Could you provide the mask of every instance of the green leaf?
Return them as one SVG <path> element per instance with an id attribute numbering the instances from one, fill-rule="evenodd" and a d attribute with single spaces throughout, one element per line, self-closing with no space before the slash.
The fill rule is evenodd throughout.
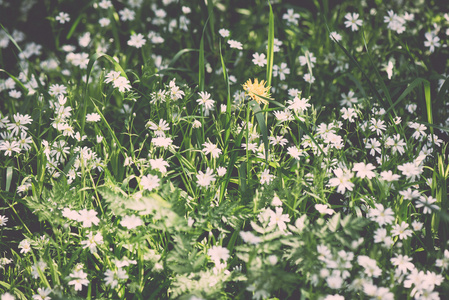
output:
<path id="1" fill-rule="evenodd" d="M 183 55 L 190 52 L 195 52 L 200 50 L 196 49 L 185 48 L 177 52 L 174 56 L 170 61 L 168 65 L 169 67 L 173 66 L 174 63 Z"/>
<path id="2" fill-rule="evenodd" d="M 391 110 L 408 95 L 414 88 L 418 86 L 422 83 L 428 82 L 426 79 L 422 78 L 417 78 L 411 82 L 404 91 L 398 98 L 386 111 L 387 114 L 390 110 Z"/>
<path id="3" fill-rule="evenodd" d="M 13 173 L 13 168 L 10 166 L 8 166 L 6 172 L 6 185 L 5 190 L 8 191 L 9 191 L 11 185 Z"/>
<path id="4" fill-rule="evenodd" d="M 269 21 L 268 37 L 267 58 L 267 72 L 266 76 L 267 86 L 271 86 L 273 68 L 274 48 L 274 17 L 272 7 L 270 3 L 268 2 L 270 8 Z"/>
<path id="5" fill-rule="evenodd" d="M 131 200 L 124 202 L 125 208 L 134 210 L 139 211 L 139 215 L 144 215 L 153 214 L 155 210 L 156 212 L 162 208 L 171 208 L 171 204 L 166 201 L 156 193 L 151 194 L 143 197 L 139 199 Z"/>
<path id="6" fill-rule="evenodd" d="M 336 232 L 339 227 L 340 223 L 340 213 L 336 213 L 328 222 L 328 227 L 332 232 Z"/>
<path id="7" fill-rule="evenodd" d="M 69 40 L 75 32 L 76 29 L 81 20 L 84 16 L 83 14 L 80 14 L 74 22 L 71 27 L 66 37 L 66 40 Z"/>

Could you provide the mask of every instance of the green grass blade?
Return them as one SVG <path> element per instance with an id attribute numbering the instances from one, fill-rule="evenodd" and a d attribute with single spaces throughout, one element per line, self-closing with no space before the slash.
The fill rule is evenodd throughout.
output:
<path id="1" fill-rule="evenodd" d="M 388 107 L 387 107 L 384 102 L 383 107 L 386 110 L 393 105 L 389 91 L 385 84 L 385 83 L 380 74 L 372 59 L 366 40 L 364 32 L 362 32 L 362 36 L 364 44 L 367 54 L 367 56 L 371 64 L 375 74 L 380 84 L 389 105 Z M 396 116 L 396 113 L 394 109 L 393 107 L 393 111 Z"/>
<path id="2" fill-rule="evenodd" d="M 215 33 L 215 18 L 213 8 L 214 10 L 214 4 L 212 0 L 208 0 L 210 1 L 207 1 L 208 14 L 209 24 L 212 35 L 212 47 L 214 47 Z"/>
<path id="3" fill-rule="evenodd" d="M 430 87 L 430 83 L 429 81 L 425 81 L 424 84 L 424 89 L 426 105 L 427 115 L 428 120 L 429 124 L 433 124 L 432 109 L 431 94 Z M 430 127 L 430 130 L 433 135 L 433 127 Z"/>
<path id="4" fill-rule="evenodd" d="M 205 67 L 204 48 L 204 35 L 207 24 L 209 20 L 209 18 L 208 18 L 205 25 L 204 25 L 200 43 L 199 52 L 199 70 L 198 81 L 199 91 L 204 91 L 205 79 Z"/>
<path id="5" fill-rule="evenodd" d="M 265 154 L 266 162 L 268 165 L 268 144 L 269 146 L 268 139 L 268 132 L 265 119 L 264 114 L 259 105 L 255 100 L 251 100 L 248 104 L 251 109 L 253 112 L 257 120 L 260 127 L 265 148 Z"/>
<path id="6" fill-rule="evenodd" d="M 268 39 L 267 56 L 267 71 L 266 76 L 267 86 L 271 86 L 272 77 L 273 69 L 274 47 L 274 17 L 272 7 L 270 3 L 268 2 L 270 8 L 269 21 Z"/>
<path id="7" fill-rule="evenodd" d="M 12 79 L 13 79 L 15 83 L 19 86 L 24 93 L 24 94 L 28 94 L 29 91 L 28 90 L 23 84 L 21 81 L 11 74 L 5 70 L 4 69 L 0 69 L 0 72 L 2 72 L 6 74 Z"/>
<path id="8" fill-rule="evenodd" d="M 95 108 L 97 112 L 100 116 L 102 120 L 108 129 L 109 132 L 113 138 L 117 145 L 124 158 L 127 155 L 125 154 L 120 142 L 114 132 L 105 118 L 101 111 L 93 101 L 91 101 Z"/>
<path id="9" fill-rule="evenodd" d="M 76 29 L 81 20 L 84 16 L 83 14 L 80 14 L 76 20 L 75 20 L 70 29 L 66 37 L 66 40 L 69 40 L 75 32 Z"/>
<path id="10" fill-rule="evenodd" d="M 442 99 L 445 94 L 446 96 L 446 92 L 449 88 L 449 78 L 447 78 L 443 84 L 438 92 L 438 93 L 434 101 L 434 103 L 439 103 Z"/>
<path id="11" fill-rule="evenodd" d="M 306 135 L 310 137 L 311 141 L 315 144 L 320 151 L 322 155 L 325 155 L 324 151 L 315 139 L 310 131 L 308 130 L 303 121 L 302 121 L 295 115 L 294 114 L 295 119 L 298 123 L 298 126 L 303 130 Z M 275 104 L 280 107 L 284 109 L 286 108 L 285 105 L 282 104 L 276 101 L 270 100 L 270 102 Z M 269 100 L 268 98 L 267 100 Z"/>
<path id="12" fill-rule="evenodd" d="M 421 78 L 417 78 L 411 82 L 403 92 L 398 98 L 386 111 L 387 114 L 390 110 L 391 110 L 407 96 L 413 90 L 422 83 L 429 82 L 425 79 Z"/>
<path id="13" fill-rule="evenodd" d="M 241 142 L 244 134 L 245 132 L 245 128 L 247 125 L 246 123 L 235 140 L 233 153 L 231 154 L 229 162 L 227 168 L 227 172 L 226 174 L 224 184 L 223 182 L 222 187 L 220 190 L 220 203 L 224 198 L 224 196 L 228 185 L 230 181 L 231 175 L 235 164 L 239 156 L 239 151 L 241 146 Z"/>
<path id="14" fill-rule="evenodd" d="M 358 89 L 362 94 L 362 95 L 366 100 L 367 96 L 365 90 L 362 85 L 362 84 L 359 79 L 358 79 L 353 75 L 349 73 L 345 74 L 354 82 Z"/>
<path id="15" fill-rule="evenodd" d="M 445 127 L 441 126 L 435 124 L 422 121 L 416 120 L 418 121 L 414 121 L 417 123 L 422 124 L 431 128 L 435 128 L 439 130 L 449 132 L 449 127 Z"/>
<path id="16" fill-rule="evenodd" d="M 231 113 L 232 115 L 231 106 L 232 106 L 231 101 L 231 95 L 230 88 L 229 79 L 226 66 L 224 60 L 221 49 L 221 39 L 219 42 L 219 49 L 220 57 L 223 73 L 224 78 L 227 89 L 226 108 L 226 118 L 225 129 L 224 150 L 224 155 L 228 154 L 227 153 L 229 139 L 231 131 Z"/>
<path id="17" fill-rule="evenodd" d="M 183 55 L 187 53 L 192 52 L 198 51 L 198 49 L 185 48 L 177 52 L 173 58 L 170 61 L 168 65 L 169 67 L 173 66 L 176 61 Z"/>
<path id="18" fill-rule="evenodd" d="M 128 79 L 126 73 L 120 65 L 110 56 L 106 54 L 102 53 L 97 53 L 93 55 L 92 55 L 87 66 L 86 81 L 83 91 L 83 95 L 82 97 L 84 106 L 83 109 L 83 114 L 81 117 L 81 135 L 85 134 L 84 133 L 84 128 L 86 120 L 87 108 L 87 90 L 88 88 L 90 75 L 92 71 L 94 64 L 98 59 L 103 58 L 107 60 L 114 65 L 115 69 L 119 71 L 120 71 L 122 76 Z M 78 118 L 79 120 L 79 115 Z"/>
<path id="19" fill-rule="evenodd" d="M 19 51 L 19 52 L 23 52 L 22 50 L 15 40 L 9 33 L 5 27 L 0 23 L 1 28 L 2 28 L 6 35 L 13 44 Z"/>
<path id="20" fill-rule="evenodd" d="M 347 49 L 339 42 L 337 40 L 333 39 L 333 40 L 338 46 L 345 54 L 350 60 L 351 64 L 359 69 L 362 74 L 363 77 L 367 82 L 371 90 L 377 99 L 384 108 L 388 107 L 386 103 L 384 101 L 372 82 L 366 74 L 361 66 L 358 62 L 353 55 L 351 55 Z M 326 26 L 329 33 L 331 32 L 326 22 Z"/>

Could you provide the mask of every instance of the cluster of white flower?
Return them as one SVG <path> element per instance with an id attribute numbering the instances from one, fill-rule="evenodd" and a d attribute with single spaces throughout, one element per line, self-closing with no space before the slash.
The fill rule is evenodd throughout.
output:
<path id="1" fill-rule="evenodd" d="M 7 132 L 0 132 L 0 150 L 4 150 L 3 154 L 6 156 L 12 156 L 13 154 L 17 154 L 23 151 L 26 152 L 31 148 L 32 139 L 28 133 L 28 127 L 25 125 L 31 124 L 33 121 L 29 115 L 23 115 L 19 113 L 13 114 L 13 121 L 11 122 L 8 117 L 0 117 L 0 129 L 4 128 Z"/>
<path id="2" fill-rule="evenodd" d="M 112 83 L 113 87 L 118 89 L 120 93 L 121 92 L 129 91 L 131 88 L 130 82 L 126 77 L 122 76 L 121 72 L 117 71 L 110 71 L 105 77 L 104 83 Z"/>

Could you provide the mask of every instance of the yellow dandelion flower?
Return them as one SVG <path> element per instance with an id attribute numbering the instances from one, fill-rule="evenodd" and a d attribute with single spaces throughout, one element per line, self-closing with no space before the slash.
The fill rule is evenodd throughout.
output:
<path id="1" fill-rule="evenodd" d="M 244 91 L 245 89 L 245 95 L 249 96 L 250 97 L 258 103 L 261 104 L 259 103 L 267 104 L 268 102 L 267 100 L 260 97 L 261 96 L 266 98 L 270 98 L 270 86 L 265 87 L 266 82 L 263 79 L 260 83 L 256 77 L 253 84 L 250 78 L 243 86 Z"/>

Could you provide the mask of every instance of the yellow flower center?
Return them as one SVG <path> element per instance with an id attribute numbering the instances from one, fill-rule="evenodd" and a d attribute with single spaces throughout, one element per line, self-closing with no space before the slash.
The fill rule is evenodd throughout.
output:
<path id="1" fill-rule="evenodd" d="M 271 97 L 270 96 L 270 86 L 265 86 L 266 83 L 263 79 L 260 83 L 257 78 L 255 78 L 253 83 L 250 78 L 243 86 L 246 95 L 250 97 L 258 103 L 261 104 L 259 103 L 267 104 L 268 102 L 267 100 L 260 97 L 261 96 L 267 98 Z"/>

